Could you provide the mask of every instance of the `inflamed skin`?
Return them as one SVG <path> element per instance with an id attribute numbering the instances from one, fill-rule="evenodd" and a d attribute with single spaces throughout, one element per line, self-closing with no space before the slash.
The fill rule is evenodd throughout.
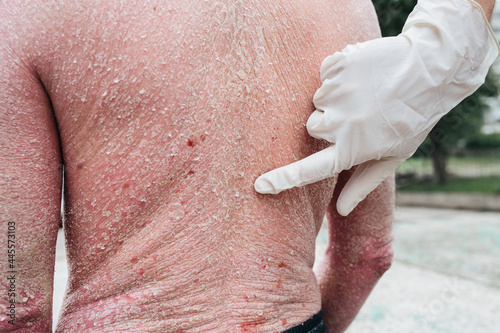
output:
<path id="1" fill-rule="evenodd" d="M 54 257 L 61 198 L 62 166 L 64 162 L 65 192 L 64 225 L 69 265 L 69 280 L 57 332 L 279 332 L 302 323 L 322 308 L 331 333 L 348 325 L 391 259 L 390 240 L 394 190 L 389 179 L 347 218 L 337 216 L 327 207 L 350 174 L 341 174 L 336 188 L 336 178 L 273 196 L 258 195 L 252 187 L 257 175 L 324 149 L 327 143 L 309 137 L 304 125 L 313 108 L 312 97 L 319 85 L 318 69 L 323 58 L 348 44 L 380 36 L 375 14 L 369 0 L 293 1 L 38 1 L 0 2 L 0 225 L 2 229 L 0 267 L 4 275 L 8 270 L 8 221 L 16 222 L 16 312 L 14 325 L 9 322 L 9 281 L 2 279 L 0 294 L 0 331 L 50 332 Z M 330 246 L 317 275 L 313 272 L 315 239 L 327 209 L 330 227 Z"/>

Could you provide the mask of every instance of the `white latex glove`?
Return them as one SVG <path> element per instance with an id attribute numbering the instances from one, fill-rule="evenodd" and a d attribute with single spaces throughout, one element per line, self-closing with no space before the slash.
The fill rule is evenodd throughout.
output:
<path id="1" fill-rule="evenodd" d="M 307 121 L 308 133 L 315 138 L 329 140 L 334 145 L 295 163 L 271 171 L 259 177 L 255 183 L 256 192 L 266 194 L 275 194 L 293 187 L 307 185 L 332 176 L 355 165 L 359 166 L 343 190 L 337 203 L 337 209 L 340 214 L 347 215 L 405 160 L 413 154 L 440 118 L 473 92 L 483 83 L 489 68 L 499 54 L 499 47 L 481 6 L 472 0 L 420 0 L 408 18 L 401 34 L 396 37 L 382 38 L 350 46 L 324 60 L 320 69 L 322 85 L 314 97 L 315 111 Z"/>

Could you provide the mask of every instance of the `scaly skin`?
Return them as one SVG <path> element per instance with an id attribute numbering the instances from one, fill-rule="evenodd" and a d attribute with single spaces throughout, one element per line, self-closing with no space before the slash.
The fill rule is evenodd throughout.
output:
<path id="1" fill-rule="evenodd" d="M 2 229 L 9 220 L 17 223 L 20 304 L 15 327 L 27 332 L 50 332 L 51 302 L 55 240 L 59 213 L 62 158 L 65 166 L 65 230 L 69 263 L 69 283 L 57 332 L 278 332 L 302 323 L 337 295 L 325 291 L 323 298 L 312 268 L 314 260 L 314 241 L 335 188 L 335 178 L 275 196 L 258 195 L 252 188 L 256 176 L 322 149 L 327 145 L 308 136 L 304 125 L 313 108 L 312 97 L 319 85 L 318 69 L 323 58 L 348 44 L 380 36 L 370 1 L 350 1 L 170 1 L 164 2 L 80 1 L 32 1 L 0 2 L 0 206 Z M 356 214 L 359 223 L 375 224 L 392 204 L 392 188 L 383 186 L 370 214 Z M 351 297 L 364 298 L 373 284 L 371 279 L 368 287 Z M 1 305 L 7 306 L 8 294 L 0 293 Z M 357 310 L 348 306 L 346 318 L 351 318 Z M 0 237 L 0 247 L 6 249 L 8 239 Z M 4 269 L 8 263 L 6 256 L 0 258 Z M 10 328 L 3 317 L 2 329 Z"/>
<path id="2" fill-rule="evenodd" d="M 335 333 L 344 331 L 352 321 L 376 284 L 385 271 L 390 268 L 393 256 L 392 243 L 392 224 L 394 216 L 394 180 L 392 176 L 385 181 L 363 201 L 356 208 L 356 209 L 345 218 L 336 211 L 336 201 L 342 189 L 352 172 L 347 171 L 340 174 L 330 206 L 329 204 L 327 212 L 329 243 L 325 255 L 320 263 L 316 272 L 319 279 L 326 324 L 330 332 Z"/>

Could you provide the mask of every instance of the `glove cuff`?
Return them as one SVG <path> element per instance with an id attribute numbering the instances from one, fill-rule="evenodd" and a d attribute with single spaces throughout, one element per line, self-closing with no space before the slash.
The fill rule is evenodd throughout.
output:
<path id="1" fill-rule="evenodd" d="M 414 10 L 410 15 L 403 28 L 402 34 L 404 34 L 413 27 L 420 26 L 422 22 L 429 23 L 434 23 L 438 30 L 446 31 L 446 35 L 442 38 L 448 38 L 452 45 L 457 49 L 458 53 L 466 56 L 472 65 L 471 71 L 477 71 L 484 72 L 485 76 L 487 71 L 492 64 L 500 55 L 500 47 L 487 18 L 481 5 L 472 0 L 419 0 Z"/>
<path id="2" fill-rule="evenodd" d="M 500 46 L 497 40 L 490 23 L 481 5 L 473 0 L 460 0 L 468 3 L 473 6 L 475 13 L 480 15 L 483 22 L 487 31 L 486 32 L 488 36 L 485 47 L 490 51 L 490 56 L 486 58 L 487 62 L 491 65 L 500 55 Z M 488 59 L 493 59 L 491 60 L 488 61 Z"/>

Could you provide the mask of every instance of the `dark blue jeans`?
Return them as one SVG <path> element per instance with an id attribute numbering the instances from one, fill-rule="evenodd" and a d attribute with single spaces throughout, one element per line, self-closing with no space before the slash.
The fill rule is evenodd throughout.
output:
<path id="1" fill-rule="evenodd" d="M 328 333 L 326 329 L 326 327 L 322 319 L 323 315 L 322 311 L 320 311 L 312 317 L 305 322 L 299 325 L 289 329 L 283 332 L 284 333 Z"/>

